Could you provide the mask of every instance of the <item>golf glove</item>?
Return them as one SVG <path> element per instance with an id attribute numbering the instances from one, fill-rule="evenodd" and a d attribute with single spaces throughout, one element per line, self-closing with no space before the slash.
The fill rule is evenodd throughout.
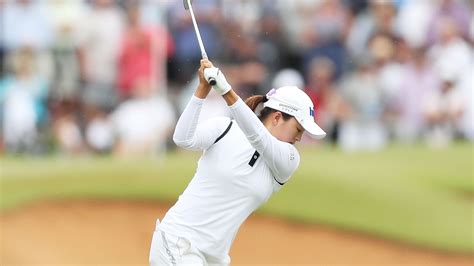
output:
<path id="1" fill-rule="evenodd" d="M 223 95 L 227 93 L 227 92 L 231 90 L 231 86 L 227 81 L 224 75 L 218 68 L 214 67 L 210 68 L 205 68 L 204 71 L 204 76 L 207 81 L 211 78 L 215 79 L 216 83 L 213 87 L 213 89 L 217 91 L 219 94 Z"/>

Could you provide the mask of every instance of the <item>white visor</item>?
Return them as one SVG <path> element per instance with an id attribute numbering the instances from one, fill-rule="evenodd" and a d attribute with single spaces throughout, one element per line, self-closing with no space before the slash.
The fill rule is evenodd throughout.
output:
<path id="1" fill-rule="evenodd" d="M 269 92 L 267 94 L 268 101 L 264 103 L 264 107 L 268 107 L 282 112 L 292 116 L 296 119 L 309 135 L 316 139 L 323 139 L 327 134 L 315 122 L 315 115 L 314 106 L 308 95 L 295 86 L 286 86 L 278 89 L 273 89 Z"/>

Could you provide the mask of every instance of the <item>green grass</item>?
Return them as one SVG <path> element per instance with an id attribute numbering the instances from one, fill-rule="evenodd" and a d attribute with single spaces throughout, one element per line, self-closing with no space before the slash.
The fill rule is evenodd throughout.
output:
<path id="1" fill-rule="evenodd" d="M 474 250 L 474 193 L 472 144 L 460 143 L 446 149 L 434 150 L 422 147 L 394 146 L 377 153 L 361 153 L 347 154 L 328 148 L 302 151 L 302 160 L 299 169 L 290 182 L 258 211 L 268 215 L 284 217 L 308 223 L 320 223 L 371 234 L 420 246 L 472 254 Z M 170 153 L 166 159 L 126 159 L 87 157 L 83 158 L 3 158 L 1 164 L 1 194 L 0 209 L 4 211 L 38 200 L 53 199 L 87 198 L 156 200 L 173 202 L 183 190 L 194 173 L 199 153 Z"/>

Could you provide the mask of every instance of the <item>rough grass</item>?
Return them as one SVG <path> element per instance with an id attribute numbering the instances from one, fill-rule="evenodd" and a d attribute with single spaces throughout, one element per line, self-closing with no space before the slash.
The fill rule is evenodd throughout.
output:
<path id="1" fill-rule="evenodd" d="M 306 223 L 323 223 L 346 229 L 364 232 L 421 246 L 472 254 L 474 250 L 473 216 L 474 202 L 470 196 L 474 192 L 472 144 L 461 143 L 446 149 L 434 150 L 418 146 L 412 147 L 396 145 L 378 153 L 360 153 L 346 154 L 330 148 L 303 150 L 300 168 L 289 183 L 259 211 L 265 214 L 299 220 Z M 103 157 L 64 158 L 60 157 L 34 158 L 1 158 L 1 193 L 0 210 L 5 211 L 33 201 L 47 199 L 94 198 L 109 199 L 145 199 L 174 202 L 194 173 L 199 153 L 172 152 L 165 159 L 122 159 Z"/>

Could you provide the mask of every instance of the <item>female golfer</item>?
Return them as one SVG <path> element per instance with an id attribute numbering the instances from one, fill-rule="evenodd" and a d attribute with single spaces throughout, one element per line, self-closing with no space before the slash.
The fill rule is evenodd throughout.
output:
<path id="1" fill-rule="evenodd" d="M 178 121 L 173 137 L 174 143 L 186 149 L 203 151 L 195 175 L 174 206 L 169 209 L 161 223 L 157 220 L 156 230 L 153 235 L 150 254 L 150 265 L 230 265 L 229 251 L 239 228 L 248 216 L 284 185 L 299 165 L 300 156 L 293 144 L 300 140 L 305 130 L 315 138 L 322 138 L 326 134 L 314 121 L 314 107 L 309 97 L 297 87 L 284 87 L 273 89 L 264 96 L 252 96 L 244 103 L 231 88 L 221 71 L 213 66 L 209 60 L 201 60 L 199 71 L 200 84 Z M 217 83 L 213 88 L 222 95 L 229 107 L 234 120 L 226 117 L 213 118 L 198 124 L 201 107 L 211 88 L 207 81 L 213 77 Z"/>

